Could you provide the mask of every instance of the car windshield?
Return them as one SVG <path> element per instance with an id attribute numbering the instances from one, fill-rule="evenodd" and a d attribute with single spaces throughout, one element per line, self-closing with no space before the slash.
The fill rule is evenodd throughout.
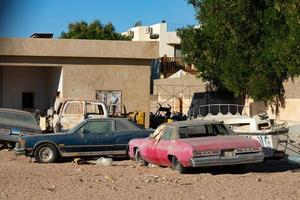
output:
<path id="1" fill-rule="evenodd" d="M 33 116 L 29 114 L 23 113 L 13 112 L 5 111 L 1 111 L 0 114 L 0 123 L 4 125 L 19 127 L 29 128 L 39 130 L 39 127 L 36 122 Z"/>
<path id="2" fill-rule="evenodd" d="M 227 135 L 231 134 L 226 127 L 222 124 L 209 124 L 207 125 L 201 125 L 185 126 L 179 127 L 179 138 L 184 138 L 201 137 L 213 136 L 222 135 Z"/>

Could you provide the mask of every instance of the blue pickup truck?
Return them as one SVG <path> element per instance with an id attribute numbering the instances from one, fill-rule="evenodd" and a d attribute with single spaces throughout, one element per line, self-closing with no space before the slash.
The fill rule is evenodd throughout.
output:
<path id="1" fill-rule="evenodd" d="M 56 161 L 60 157 L 97 157 L 107 155 L 126 155 L 129 141 L 134 138 L 144 138 L 149 136 L 153 131 L 144 129 L 125 118 L 109 118 L 105 119 L 86 119 L 65 133 L 45 134 L 32 135 L 20 137 L 19 141 L 16 145 L 15 150 L 16 154 L 22 154 L 27 156 L 34 157 L 37 162 L 42 163 L 51 163 Z"/>

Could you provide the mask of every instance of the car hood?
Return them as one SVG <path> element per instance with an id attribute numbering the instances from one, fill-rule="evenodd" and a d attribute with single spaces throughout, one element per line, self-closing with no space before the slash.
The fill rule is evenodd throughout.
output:
<path id="1" fill-rule="evenodd" d="M 228 149 L 244 148 L 257 147 L 261 147 L 260 143 L 256 140 L 245 137 L 239 136 L 210 136 L 212 137 L 207 137 L 189 138 L 179 139 L 179 141 L 186 143 L 187 143 L 193 146 L 194 150 L 207 150 Z"/>
<path id="2" fill-rule="evenodd" d="M 38 138 L 40 140 L 46 138 L 44 139 L 48 139 L 60 137 L 64 137 L 69 134 L 71 133 L 64 132 L 60 132 L 58 133 L 48 133 L 38 134 L 30 135 L 22 136 L 22 138 L 27 139 L 34 139 Z"/>

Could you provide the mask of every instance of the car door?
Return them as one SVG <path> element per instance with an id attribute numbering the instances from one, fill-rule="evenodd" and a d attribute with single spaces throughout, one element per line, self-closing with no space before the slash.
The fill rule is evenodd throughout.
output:
<path id="1" fill-rule="evenodd" d="M 81 101 L 68 101 L 63 108 L 62 113 L 60 117 L 60 121 L 61 129 L 64 130 L 68 130 L 70 129 L 80 122 L 84 120 L 84 103 Z"/>
<path id="2" fill-rule="evenodd" d="M 81 137 L 81 141 L 82 147 L 81 145 L 80 151 L 82 155 L 104 155 L 113 154 L 114 138 L 114 133 L 112 127 L 112 120 L 94 120 L 96 119 L 89 121 L 80 129 L 82 139 Z"/>
<path id="3" fill-rule="evenodd" d="M 138 134 L 139 134 L 141 129 L 139 128 L 131 122 L 130 122 L 126 119 L 122 118 L 118 119 L 119 118 L 115 118 L 114 121 L 115 126 L 114 137 L 114 147 L 115 151 L 120 153 L 121 154 L 125 154 L 128 147 L 128 144 L 130 140 L 134 138 L 138 138 Z"/>
<path id="4" fill-rule="evenodd" d="M 83 135 L 82 142 L 84 147 L 84 151 L 86 152 L 90 152 L 90 154 L 93 154 L 106 155 L 113 151 L 114 143 L 114 133 L 112 129 L 112 120 L 95 120 L 93 121 L 88 121 L 83 128 Z"/>
<path id="5" fill-rule="evenodd" d="M 163 131 L 163 132 L 159 140 L 155 146 L 154 153 L 154 158 L 159 165 L 168 166 L 171 164 L 168 158 L 169 149 L 172 144 L 171 136 L 172 134 L 173 129 L 169 127 L 166 127 Z"/>
<path id="6" fill-rule="evenodd" d="M 145 147 L 144 146 L 142 154 L 146 161 L 147 160 L 149 163 L 158 164 L 158 161 L 155 155 L 156 143 L 157 145 L 157 139 L 153 138 L 149 138 L 146 142 Z"/>

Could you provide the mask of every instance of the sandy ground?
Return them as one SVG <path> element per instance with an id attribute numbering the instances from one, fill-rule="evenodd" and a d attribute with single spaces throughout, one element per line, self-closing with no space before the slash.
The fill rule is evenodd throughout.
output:
<path id="1" fill-rule="evenodd" d="M 89 164 L 80 165 L 73 162 L 65 162 L 54 164 L 38 164 L 23 156 L 16 157 L 13 151 L 2 150 L 0 153 L 0 199 L 101 199 L 210 199 L 285 199 L 300 199 L 300 171 L 299 167 L 280 161 L 269 161 L 263 164 L 249 165 L 241 171 L 235 172 L 228 168 L 216 168 L 202 169 L 194 171 L 190 174 L 181 175 L 169 168 L 153 167 L 138 167 L 133 161 L 127 160 L 114 161 L 112 166 L 108 167 Z"/>

